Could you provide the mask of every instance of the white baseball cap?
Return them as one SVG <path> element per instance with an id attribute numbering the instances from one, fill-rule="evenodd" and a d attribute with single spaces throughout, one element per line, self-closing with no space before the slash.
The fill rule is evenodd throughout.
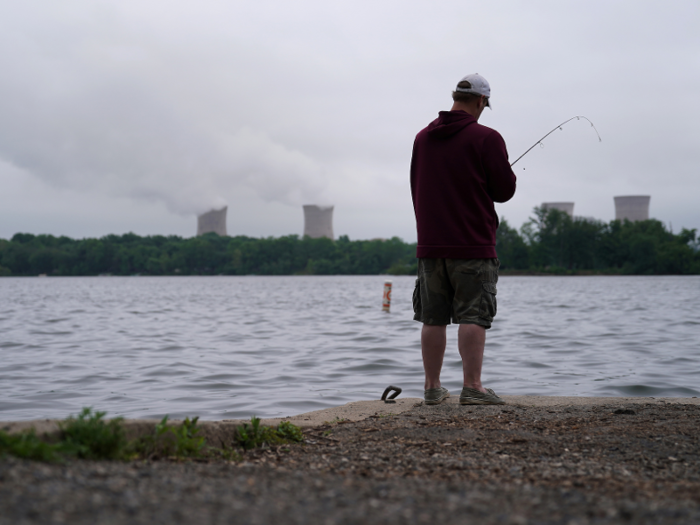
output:
<path id="1" fill-rule="evenodd" d="M 458 85 L 454 90 L 458 92 L 469 93 L 485 96 L 487 98 L 486 105 L 487 107 L 491 107 L 489 97 L 490 99 L 490 86 L 487 80 L 477 73 L 473 74 L 470 74 L 462 78 L 459 83 L 466 81 L 471 84 L 471 88 L 460 88 Z"/>

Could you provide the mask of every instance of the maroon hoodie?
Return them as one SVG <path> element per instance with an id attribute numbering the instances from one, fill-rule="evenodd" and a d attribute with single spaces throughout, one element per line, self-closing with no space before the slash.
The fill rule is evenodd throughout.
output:
<path id="1" fill-rule="evenodd" d="M 509 164 L 505 143 L 500 134 L 494 130 L 479 124 L 474 117 L 463 111 L 440 111 L 439 117 L 417 135 L 414 144 L 411 165 L 411 188 L 418 233 L 417 258 L 452 258 L 463 259 L 496 258 L 495 241 L 498 219 L 493 202 L 506 202 L 515 194 L 516 178 Z"/>

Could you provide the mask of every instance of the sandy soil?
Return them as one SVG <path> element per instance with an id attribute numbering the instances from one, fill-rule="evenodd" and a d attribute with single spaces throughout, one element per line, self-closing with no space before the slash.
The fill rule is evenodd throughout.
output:
<path id="1" fill-rule="evenodd" d="M 700 523 L 700 407 L 695 400 L 667 402 L 637 400 L 627 403 L 615 398 L 608 403 L 553 403 L 536 406 L 513 404 L 500 407 L 461 407 L 453 401 L 432 408 L 416 402 L 399 413 L 370 415 L 367 419 L 307 427 L 306 444 L 247 452 L 241 463 L 153 462 L 110 463 L 72 462 L 65 465 L 46 465 L 10 459 L 0 460 L 0 524 L 69 523 L 83 524 L 170 523 L 332 524 L 337 523 L 464 523 L 495 524 Z"/>

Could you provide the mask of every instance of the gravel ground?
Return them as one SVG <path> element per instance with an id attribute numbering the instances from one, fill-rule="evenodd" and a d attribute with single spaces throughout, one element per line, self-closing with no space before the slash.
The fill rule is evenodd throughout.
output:
<path id="1" fill-rule="evenodd" d="M 75 524 L 152 524 L 211 523 L 288 524 L 397 523 L 562 524 L 571 525 L 621 523 L 640 524 L 700 524 L 700 405 L 605 405 L 581 407 L 461 407 L 453 403 L 433 407 L 419 405 L 399 416 L 385 416 L 306 429 L 306 444 L 247 452 L 242 462 L 73 462 L 62 465 L 48 465 L 12 459 L 0 460 L 0 524 L 70 523 Z"/>

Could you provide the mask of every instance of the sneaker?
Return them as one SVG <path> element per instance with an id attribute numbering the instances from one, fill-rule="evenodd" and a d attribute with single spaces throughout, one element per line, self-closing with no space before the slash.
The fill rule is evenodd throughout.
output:
<path id="1" fill-rule="evenodd" d="M 501 405 L 506 404 L 504 400 L 497 396 L 493 390 L 487 389 L 487 394 L 475 389 L 464 387 L 460 395 L 460 405 Z"/>
<path id="2" fill-rule="evenodd" d="M 424 391 L 424 399 L 426 405 L 435 405 L 439 404 L 446 399 L 450 397 L 450 394 L 448 390 L 442 387 L 430 389 Z"/>

